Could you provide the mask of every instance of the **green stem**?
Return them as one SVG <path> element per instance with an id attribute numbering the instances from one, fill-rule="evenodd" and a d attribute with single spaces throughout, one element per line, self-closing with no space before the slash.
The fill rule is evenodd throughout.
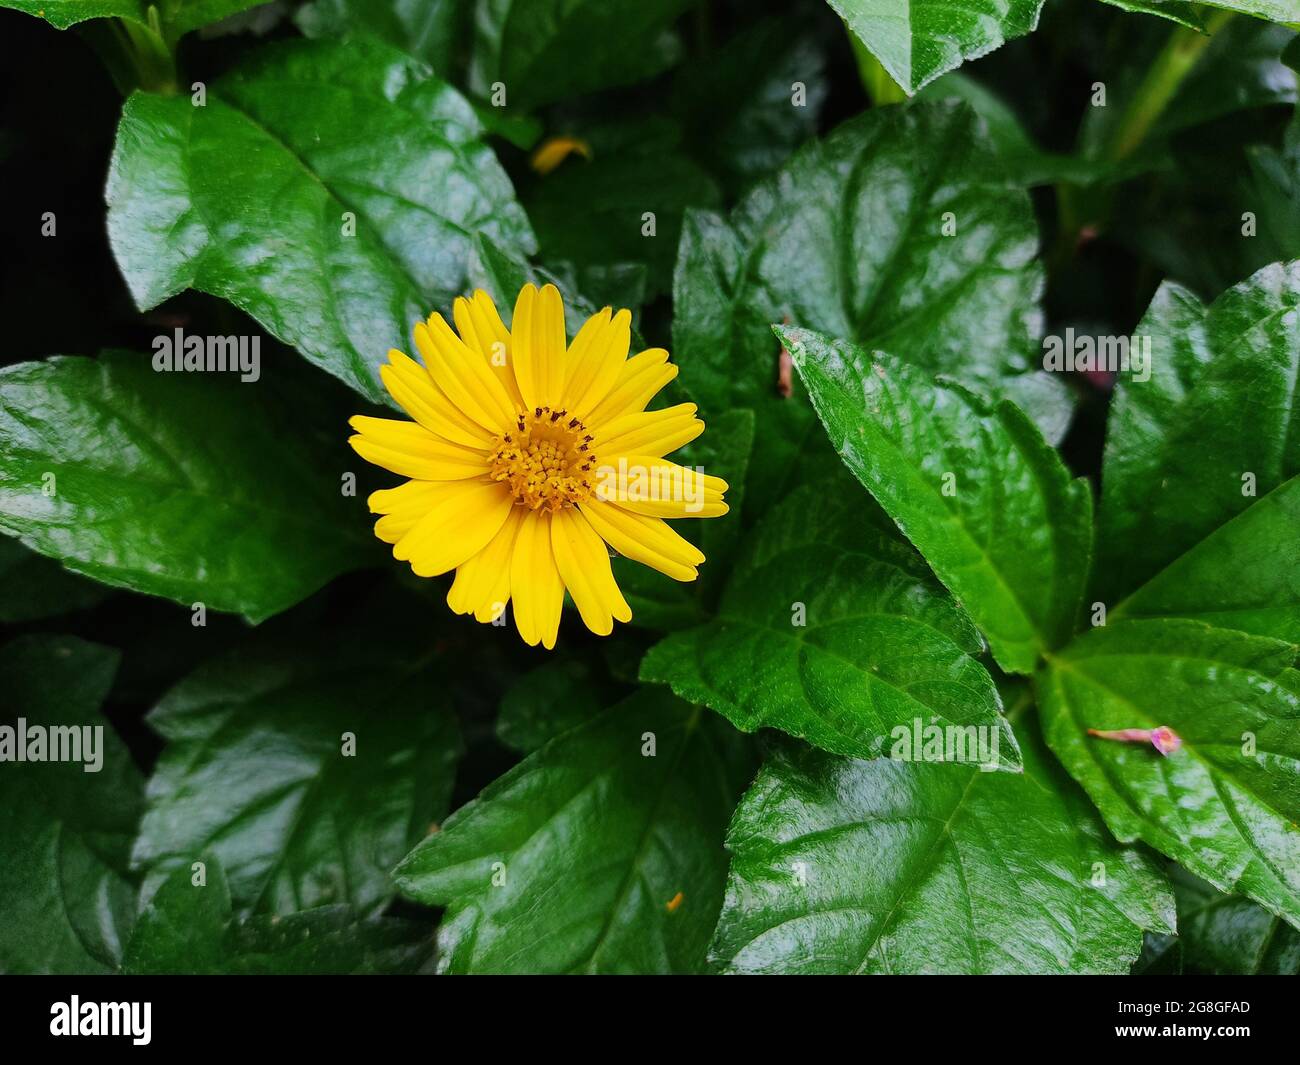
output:
<path id="1" fill-rule="evenodd" d="M 1180 26 L 1175 29 L 1147 73 L 1104 148 L 1103 157 L 1116 162 L 1125 158 L 1141 145 L 1209 44 L 1213 36 L 1233 15 L 1231 11 L 1217 10 L 1207 20 L 1204 33 Z"/>
<path id="2" fill-rule="evenodd" d="M 846 27 L 859 71 L 861 81 L 874 106 L 880 106 L 905 102 L 908 94 L 893 80 L 890 74 L 854 33 Z"/>

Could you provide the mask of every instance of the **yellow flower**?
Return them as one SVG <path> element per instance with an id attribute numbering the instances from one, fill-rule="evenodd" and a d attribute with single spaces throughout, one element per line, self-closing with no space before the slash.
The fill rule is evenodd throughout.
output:
<path id="1" fill-rule="evenodd" d="M 519 294 L 509 331 L 485 291 L 454 301 L 455 332 L 439 313 L 413 327 L 424 367 L 394 349 L 380 374 L 389 392 L 415 422 L 355 416 L 350 444 L 364 459 L 411 480 L 369 496 L 370 510 L 381 515 L 374 530 L 419 577 L 457 571 L 446 601 L 453 610 L 492 623 L 511 601 L 516 625 L 526 643 L 554 648 L 566 588 L 588 629 L 605 636 L 632 614 L 614 579 L 606 545 L 679 581 L 694 580 L 704 554 L 668 526 L 664 519 L 725 515 L 726 482 L 663 458 L 704 431 L 693 403 L 647 412 L 646 405 L 678 372 L 664 349 L 649 349 L 629 358 L 630 312 L 606 308 L 590 318 L 567 343 L 561 294 L 550 284 L 538 290 L 530 283 Z"/>

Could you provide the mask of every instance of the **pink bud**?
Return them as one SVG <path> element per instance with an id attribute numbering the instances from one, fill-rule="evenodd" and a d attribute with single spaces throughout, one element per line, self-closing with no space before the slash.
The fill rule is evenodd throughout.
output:
<path id="1" fill-rule="evenodd" d="M 1159 726 L 1150 730 L 1133 728 L 1114 730 L 1100 730 L 1088 728 L 1088 735 L 1103 739 L 1124 742 L 1150 742 L 1161 755 L 1167 756 L 1180 749 L 1182 740 L 1169 726 Z"/>

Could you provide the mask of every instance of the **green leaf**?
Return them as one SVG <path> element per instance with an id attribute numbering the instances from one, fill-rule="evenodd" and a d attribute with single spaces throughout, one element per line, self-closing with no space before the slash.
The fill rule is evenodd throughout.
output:
<path id="1" fill-rule="evenodd" d="M 1294 477 L 1222 526 L 1168 566 L 1110 612 L 1109 621 L 1134 618 L 1167 617 L 1193 618 L 1215 625 L 1300 644 L 1300 542 L 1300 477 Z"/>
<path id="2" fill-rule="evenodd" d="M 11 624 L 51 617 L 95 606 L 110 594 L 108 589 L 71 574 L 54 562 L 28 550 L 15 540 L 0 538 L 0 623 Z"/>
<path id="3" fill-rule="evenodd" d="M 1109 418 L 1099 514 L 1097 577 L 1102 597 L 1112 602 L 1142 583 L 1250 506 L 1255 495 L 1266 494 L 1300 472 L 1300 434 L 1295 428 L 1300 355 L 1300 261 L 1269 266 L 1223 294 L 1208 308 L 1182 286 L 1163 284 L 1134 335 L 1151 340 L 1150 379 L 1145 381 L 1121 374 Z"/>
<path id="4" fill-rule="evenodd" d="M 231 974 L 250 975 L 390 973 L 415 971 L 430 956 L 432 943 L 427 928 L 415 922 L 388 918 L 360 919 L 344 906 L 323 907 L 282 916 L 264 916 L 235 920 L 229 891 L 219 859 L 205 856 L 203 882 L 196 884 L 190 867 L 180 868 L 161 885 L 141 914 L 123 960 L 123 971 L 129 974 Z"/>
<path id="5" fill-rule="evenodd" d="M 782 164 L 798 146 L 815 134 L 821 109 L 828 92 L 825 52 L 802 10 L 786 16 L 766 18 L 743 30 L 701 60 L 683 65 L 672 84 L 671 106 L 685 132 L 685 141 L 693 157 L 700 159 L 732 191 L 739 191 Z M 796 85 L 803 85 L 803 99 L 795 99 Z"/>
<path id="6" fill-rule="evenodd" d="M 307 37 L 315 39 L 371 35 L 409 54 L 425 61 L 443 78 L 448 80 L 461 64 L 468 43 L 470 0 L 314 0 L 298 9 L 294 16 L 295 23 Z"/>
<path id="7" fill-rule="evenodd" d="M 481 0 L 475 13 L 470 85 L 475 94 L 489 100 L 498 84 L 505 90 L 504 106 L 525 111 L 566 98 L 639 81 L 662 72 L 680 56 L 680 44 L 669 28 L 692 0 Z"/>
<path id="8" fill-rule="evenodd" d="M 714 620 L 661 641 L 642 661 L 641 680 L 670 684 L 681 697 L 708 705 L 745 732 L 772 726 L 829 751 L 866 758 L 889 754 L 899 729 L 910 735 L 914 723 L 969 727 L 970 750 L 958 759 L 1016 770 L 1021 760 L 989 673 L 973 657 L 983 646 L 969 619 L 931 576 L 923 560 L 898 536 L 887 520 L 842 475 L 834 481 L 805 486 L 769 514 L 750 541 L 729 582 Z M 981 748 L 973 742 L 980 729 L 991 730 Z"/>
<path id="9" fill-rule="evenodd" d="M 895 0 L 827 0 L 844 21 L 905 91 L 912 94 L 936 77 L 968 60 L 978 58 L 996 49 L 1009 40 L 1035 30 L 1044 0 L 1008 0 L 995 6 L 976 0 L 913 0 L 902 6 Z"/>
<path id="10" fill-rule="evenodd" d="M 1120 163 L 1076 155 L 1067 155 L 1043 151 L 1025 131 L 1020 118 L 1008 103 L 989 88 L 960 71 L 954 71 L 933 82 L 917 95 L 917 100 L 932 101 L 955 99 L 968 104 L 984 122 L 999 159 L 1009 176 L 1026 188 L 1065 181 L 1082 186 L 1112 182 L 1130 177 L 1154 164 L 1154 159 L 1130 159 Z"/>
<path id="11" fill-rule="evenodd" d="M 711 957 L 730 972 L 800 974 L 899 973 L 1126 973 L 1142 944 L 1142 929 L 1173 931 L 1173 899 L 1161 873 L 1142 851 L 1115 845 L 1082 795 L 1042 750 L 1033 721 L 1017 720 L 1025 767 L 1023 775 L 893 760 L 856 761 L 782 742 L 770 755 L 736 812 L 726 838 L 733 862 Z"/>
<path id="12" fill-rule="evenodd" d="M 226 867 L 236 911 L 285 914 L 326 904 L 346 903 L 365 916 L 380 910 L 395 891 L 388 870 L 447 813 L 461 741 L 447 704 L 446 679 L 406 640 L 376 648 L 371 627 L 352 633 L 263 641 L 206 664 L 165 696 L 147 720 L 168 742 L 148 786 L 148 807 L 131 858 L 154 882 L 210 853 Z"/>
<path id="13" fill-rule="evenodd" d="M 118 17 L 143 25 L 149 25 L 149 9 L 156 6 L 162 14 L 162 24 L 168 37 L 173 40 L 190 31 L 221 20 L 262 3 L 267 0 L 189 0 L 173 5 L 152 3 L 147 0 L 0 0 L 0 7 L 13 9 L 43 18 L 59 30 L 90 19 Z"/>
<path id="14" fill-rule="evenodd" d="M 1146 946 L 1152 957 L 1148 964 L 1158 960 L 1162 971 L 1236 975 L 1300 975 L 1300 933 L 1247 899 L 1223 894 L 1174 865 L 1169 871 L 1178 909 L 1178 936 L 1154 935 Z"/>
<path id="15" fill-rule="evenodd" d="M 128 852 L 141 808 L 141 778 L 126 748 L 98 711 L 117 670 L 118 652 L 71 637 L 36 635 L 20 637 L 0 648 L 0 688 L 4 693 L 0 745 L 8 748 L 0 768 L 0 972 L 81 974 L 105 972 L 115 968 L 133 923 L 135 891 L 127 876 Z M 22 719 L 29 742 L 22 749 L 35 758 L 30 742 L 37 728 L 100 729 L 99 738 L 80 748 L 82 761 L 17 761 L 18 721 Z M 43 756 L 50 755 L 54 735 L 46 733 Z M 75 733 L 84 744 L 86 732 Z"/>
<path id="16" fill-rule="evenodd" d="M 294 42 L 269 48 L 208 87 L 207 105 L 196 108 L 189 97 L 131 96 L 124 109 L 108 179 L 109 233 L 115 256 L 137 304 L 144 310 L 188 287 L 230 300 L 311 361 L 374 401 L 388 402 L 377 373 L 386 348 L 403 345 L 412 325 L 465 290 L 472 236 L 479 231 L 531 253 L 534 240 L 506 176 L 481 138 L 481 126 L 468 102 L 417 61 L 370 40 L 348 42 Z"/>
<path id="17" fill-rule="evenodd" d="M 785 321 L 882 348 L 934 372 L 952 372 L 986 391 L 1010 395 L 1056 438 L 1069 420 L 1069 399 L 1058 381 L 1036 370 L 1041 316 L 1036 304 L 1043 284 L 1037 229 L 1028 195 L 1003 178 L 988 142 L 970 110 L 945 103 L 875 109 L 800 150 L 782 170 L 757 186 L 728 218 L 690 210 L 684 225 L 674 286 L 673 353 L 684 385 L 701 406 L 704 419 L 740 406 L 755 410 L 758 430 L 748 505 L 758 514 L 825 457 L 811 409 L 797 380 L 788 398 L 778 391 L 781 345 L 772 338 L 770 324 Z M 945 212 L 951 212 L 956 235 L 944 236 Z"/>
<path id="18" fill-rule="evenodd" d="M 1221 890 L 1244 893 L 1294 925 L 1300 925 L 1300 756 L 1300 675 L 1292 668 L 1295 646 L 1185 620 L 1126 621 L 1093 630 L 1050 659 L 1036 677 L 1045 739 L 1072 775 L 1084 786 L 1115 835 L 1122 841 L 1143 840 Z M 1181 749 L 1164 758 L 1149 744 L 1119 742 L 1087 736 L 1086 729 L 1151 728 L 1168 725 L 1182 738 Z"/>
<path id="19" fill-rule="evenodd" d="M 680 534 L 700 548 L 706 559 L 697 582 L 680 583 L 644 565 L 621 557 L 613 561 L 613 573 L 633 612 L 633 624 L 662 631 L 691 626 L 706 618 L 728 573 L 742 528 L 738 515 L 744 503 L 747 473 L 755 436 L 755 421 L 752 410 L 728 410 L 710 421 L 704 434 L 670 457 L 689 468 L 702 468 L 709 474 L 723 477 L 729 486 L 726 496 L 733 515 L 718 521 L 688 521 L 677 526 Z"/>
<path id="20" fill-rule="evenodd" d="M 1129 12 L 1155 15 L 1167 19 L 1196 30 L 1202 30 L 1205 25 L 1205 11 L 1196 4 L 1182 0 L 1102 0 L 1108 4 Z"/>
<path id="21" fill-rule="evenodd" d="M 720 721 L 663 693 L 645 690 L 546 744 L 448 819 L 442 831 L 424 840 L 400 865 L 395 875 L 403 892 L 420 902 L 448 907 L 438 936 L 440 969 L 447 972 L 537 973 L 588 972 L 682 973 L 698 971 L 718 910 L 727 868 L 722 842 L 726 822 L 752 768 L 747 745 Z"/>
<path id="22" fill-rule="evenodd" d="M 530 753 L 557 736 L 581 725 L 598 713 L 607 705 L 614 686 L 604 681 L 585 659 L 573 657 L 558 657 L 549 660 L 521 676 L 502 697 L 496 728 L 497 737 L 504 745 L 522 753 Z"/>
<path id="23" fill-rule="evenodd" d="M 936 380 L 908 363 L 803 329 L 778 326 L 832 443 L 847 465 L 918 549 L 986 636 L 995 659 L 1008 672 L 1031 673 L 1040 654 L 1069 640 L 1077 619 L 1088 568 L 1091 538 L 1091 497 L 1086 481 L 1073 481 L 1059 457 L 1024 414 L 1007 400 L 992 405 L 950 381 Z"/>
<path id="24" fill-rule="evenodd" d="M 317 438 L 315 424 L 303 415 L 316 400 L 311 381 L 292 380 L 293 402 L 281 396 L 269 378 L 243 384 L 231 373 L 154 372 L 148 355 L 109 351 L 97 359 L 61 356 L 0 369 L 0 529 L 72 570 L 108 584 L 242 614 L 257 622 L 299 601 L 339 573 L 365 561 L 364 538 L 340 489 L 338 462 Z M 288 435 L 279 430 L 289 423 L 301 427 Z"/>

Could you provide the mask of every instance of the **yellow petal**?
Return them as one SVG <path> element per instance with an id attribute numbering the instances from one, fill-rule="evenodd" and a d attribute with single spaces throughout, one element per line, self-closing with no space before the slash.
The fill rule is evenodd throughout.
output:
<path id="1" fill-rule="evenodd" d="M 607 461 L 603 455 L 597 471 L 596 496 L 603 501 L 611 502 L 630 512 L 664 518 L 715 517 L 727 513 L 728 508 L 722 497 L 728 486 L 725 481 L 655 456 L 630 455 Z"/>
<path id="2" fill-rule="evenodd" d="M 677 533 L 663 519 L 635 514 L 608 503 L 591 500 L 580 505 L 581 510 L 597 533 L 621 555 L 651 567 L 678 581 L 687 582 L 698 578 L 696 567 L 706 559 L 703 553 Z"/>
<path id="3" fill-rule="evenodd" d="M 393 554 L 396 559 L 410 562 L 414 573 L 423 577 L 435 576 L 455 568 L 480 551 L 496 534 L 504 523 L 513 505 L 512 497 L 501 485 L 493 482 L 446 482 L 450 487 L 435 501 L 433 506 L 394 547 Z"/>
<path id="4" fill-rule="evenodd" d="M 695 417 L 696 404 L 684 403 L 673 407 L 624 415 L 601 427 L 592 448 L 605 460 L 614 461 L 618 456 L 633 454 L 649 455 L 661 457 L 679 448 L 699 436 L 704 431 L 704 423 Z"/>
<path id="5" fill-rule="evenodd" d="M 668 362 L 668 352 L 663 349 L 647 349 L 623 363 L 613 388 L 583 420 L 590 426 L 599 427 L 623 415 L 642 411 L 652 398 L 678 374 L 677 365 Z"/>
<path id="6" fill-rule="evenodd" d="M 516 541 L 510 572 L 510 579 L 515 621 L 521 637 L 531 646 L 541 643 L 548 649 L 554 649 L 563 604 L 564 587 L 556 566 L 551 540 L 548 515 L 530 511 L 523 518 Z"/>
<path id="7" fill-rule="evenodd" d="M 461 447 L 431 433 L 418 423 L 354 415 L 349 424 L 359 433 L 349 438 L 349 443 L 359 455 L 368 461 L 397 474 L 423 480 L 455 480 L 481 475 L 487 472 L 487 452 Z"/>
<path id="8" fill-rule="evenodd" d="M 558 572 L 588 628 L 597 635 L 609 635 L 613 629 L 613 620 L 628 622 L 632 614 L 614 579 L 606 545 L 584 516 L 574 510 L 561 510 L 553 515 L 551 522 L 551 541 Z"/>
<path id="9" fill-rule="evenodd" d="M 582 420 L 608 393 L 615 384 L 626 361 L 629 348 L 631 315 L 627 310 L 621 310 L 611 317 L 610 308 L 605 308 L 585 322 L 569 349 L 566 362 L 566 377 L 561 405 Z"/>
<path id="10" fill-rule="evenodd" d="M 398 350 L 389 350 L 390 365 L 380 366 L 381 377 L 389 392 L 408 414 L 428 430 L 448 440 L 466 447 L 486 449 L 491 446 L 493 435 L 464 415 L 438 387 L 426 369 Z"/>
<path id="11" fill-rule="evenodd" d="M 447 604 L 457 614 L 472 614 L 481 623 L 489 623 L 500 617 L 510 599 L 510 584 L 511 562 L 518 531 L 526 511 L 524 507 L 514 506 L 494 538 L 479 552 L 457 568 L 455 579 L 447 594 Z"/>
<path id="12" fill-rule="evenodd" d="M 450 493 L 455 482 L 445 481 L 425 481 L 411 480 L 392 489 L 376 491 L 369 496 L 368 503 L 371 512 L 383 515 L 376 524 L 375 533 L 381 540 L 394 545 L 413 528 L 439 501 Z"/>
<path id="13" fill-rule="evenodd" d="M 517 409 L 522 409 L 524 405 L 511 363 L 511 338 L 490 296 L 481 289 L 474 292 L 472 299 L 457 298 L 453 307 L 453 315 L 457 329 L 467 346 L 481 353 Z"/>
<path id="14" fill-rule="evenodd" d="M 465 415 L 493 434 L 507 430 L 514 420 L 516 409 L 508 394 L 479 353 L 472 351 L 456 335 L 440 314 L 434 314 L 427 323 L 417 323 L 414 329 L 414 338 L 435 383 Z"/>
<path id="15" fill-rule="evenodd" d="M 521 395 L 527 407 L 550 406 L 557 404 L 562 393 L 566 345 L 566 338 L 562 298 L 554 285 L 547 284 L 539 291 L 529 283 L 521 290 L 515 308 L 511 330 L 515 373 Z"/>

